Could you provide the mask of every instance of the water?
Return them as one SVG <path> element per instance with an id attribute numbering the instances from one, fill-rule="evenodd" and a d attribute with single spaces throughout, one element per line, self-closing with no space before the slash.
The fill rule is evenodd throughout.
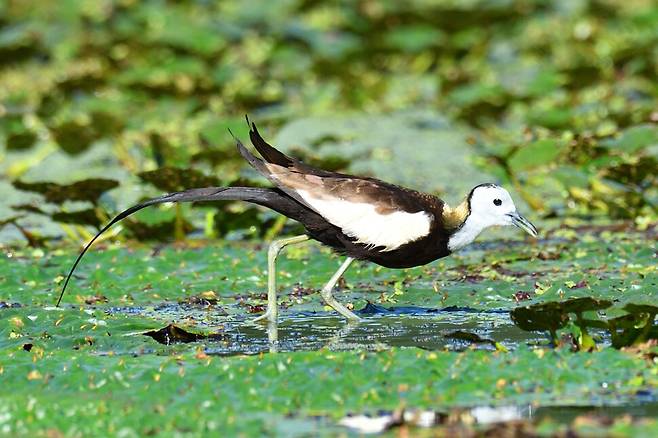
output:
<path id="1" fill-rule="evenodd" d="M 184 320 L 187 328 L 191 322 L 199 327 L 199 332 L 217 334 L 211 339 L 203 339 L 207 354 L 224 356 L 270 352 L 308 351 L 321 349 L 342 350 L 382 350 L 394 347 L 414 347 L 429 350 L 461 350 L 470 347 L 472 342 L 448 337 L 454 331 L 465 331 L 473 333 L 486 340 L 492 340 L 507 348 L 512 348 L 521 343 L 545 342 L 543 335 L 525 332 L 514 326 L 507 311 L 482 311 L 466 308 L 431 309 L 416 307 L 398 307 L 391 311 L 378 306 L 370 306 L 360 312 L 364 319 L 357 323 L 349 323 L 332 312 L 307 312 L 281 317 L 278 324 L 254 323 L 243 315 L 229 315 L 216 313 L 209 309 L 176 304 L 168 304 L 154 308 L 113 308 L 109 312 L 136 314 L 163 321 L 163 325 Z M 477 343 L 477 348 L 494 349 L 493 342 Z"/>
<path id="2" fill-rule="evenodd" d="M 493 343 L 477 343 L 451 338 L 450 334 L 456 331 L 472 333 L 484 339 L 492 340 L 509 349 L 525 344 L 548 344 L 543 334 L 526 332 L 517 328 L 510 319 L 508 311 L 459 308 L 434 309 L 404 306 L 389 309 L 371 305 L 359 311 L 364 320 L 357 323 L 349 323 L 332 312 L 312 312 L 284 313 L 274 325 L 251 322 L 254 315 L 244 315 L 244 309 L 220 309 L 182 304 L 166 304 L 156 307 L 126 307 L 109 309 L 108 313 L 140 315 L 161 322 L 162 326 L 178 322 L 180 326 L 199 328 L 191 331 L 215 335 L 201 341 L 206 354 L 220 356 L 319 350 L 384 350 L 395 347 L 409 347 L 433 350 L 495 349 Z M 296 417 L 293 422 L 295 434 L 290 423 L 280 424 L 289 436 L 305 436 L 298 431 L 330 430 L 338 433 L 351 432 L 361 434 L 374 431 L 384 432 L 401 424 L 423 428 L 455 423 L 484 425 L 517 421 L 541 422 L 546 419 L 562 424 L 571 424 L 577 417 L 585 415 L 602 419 L 610 419 L 625 415 L 635 418 L 655 418 L 658 414 L 658 402 L 654 393 L 640 392 L 632 399 L 619 399 L 617 404 L 596 406 L 596 400 L 583 400 L 590 405 L 576 406 L 571 405 L 539 406 L 529 404 L 498 406 L 477 406 L 424 411 L 361 413 L 353 417 L 349 416 L 338 421 L 327 417 Z"/>

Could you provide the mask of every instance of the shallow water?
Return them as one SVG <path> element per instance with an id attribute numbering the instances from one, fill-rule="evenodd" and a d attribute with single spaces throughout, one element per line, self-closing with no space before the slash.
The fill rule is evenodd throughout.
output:
<path id="1" fill-rule="evenodd" d="M 253 323 L 251 317 L 223 315 L 208 309 L 201 309 L 186 305 L 172 304 L 149 308 L 134 307 L 109 309 L 109 313 L 120 314 L 138 314 L 142 316 L 162 320 L 164 325 L 171 322 L 185 321 L 186 329 L 219 335 L 211 339 L 205 339 L 206 353 L 221 356 L 270 352 L 311 351 L 325 348 L 333 350 L 381 350 L 393 347 L 414 347 L 430 350 L 446 349 L 461 350 L 470 346 L 471 342 L 449 337 L 456 331 L 466 331 L 477 335 L 485 340 L 494 341 L 509 349 L 521 344 L 545 342 L 546 338 L 539 334 L 524 332 L 513 325 L 507 311 L 483 311 L 467 308 L 432 309 L 417 307 L 394 307 L 389 309 L 378 306 L 370 306 L 360 312 L 364 319 L 356 323 L 348 323 L 344 319 L 329 312 L 303 312 L 279 318 L 280 322 L 274 326 L 267 323 Z M 477 348 L 494 349 L 493 342 L 476 343 Z M 199 330 L 189 329 L 190 322 Z"/>

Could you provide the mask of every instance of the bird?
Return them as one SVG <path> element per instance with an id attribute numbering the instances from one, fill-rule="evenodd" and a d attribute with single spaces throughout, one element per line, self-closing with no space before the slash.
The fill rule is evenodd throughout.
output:
<path id="1" fill-rule="evenodd" d="M 256 156 L 234 135 L 238 153 L 261 175 L 271 182 L 274 187 L 212 187 L 194 188 L 168 194 L 144 201 L 127 209 L 116 216 L 85 245 L 69 271 L 56 304 L 60 304 L 73 273 L 83 257 L 95 240 L 117 222 L 146 207 L 164 203 L 240 200 L 269 208 L 302 224 L 305 229 L 305 234 L 275 240 L 269 245 L 268 260 L 267 309 L 253 321 L 276 322 L 278 317 L 276 286 L 276 259 L 284 247 L 312 239 L 326 245 L 345 257 L 344 261 L 320 291 L 323 301 L 350 322 L 362 319 L 333 297 L 333 289 L 354 260 L 365 260 L 387 268 L 399 269 L 420 266 L 450 255 L 473 242 L 480 233 L 489 227 L 514 225 L 536 238 L 538 234 L 536 227 L 518 212 L 508 191 L 495 183 L 483 183 L 472 188 L 460 204 L 453 207 L 436 196 L 393 184 L 371 177 L 351 175 L 317 168 L 283 153 L 265 141 L 254 123 L 247 118 L 250 141 L 261 157 Z"/>

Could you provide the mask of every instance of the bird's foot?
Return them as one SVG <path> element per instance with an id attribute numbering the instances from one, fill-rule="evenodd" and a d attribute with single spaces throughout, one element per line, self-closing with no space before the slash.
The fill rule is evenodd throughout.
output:
<path id="1" fill-rule="evenodd" d="M 277 317 L 277 315 L 273 312 L 272 312 L 268 309 L 266 312 L 259 316 L 252 319 L 251 318 L 251 322 L 256 323 L 276 323 Z"/>
<path id="2" fill-rule="evenodd" d="M 342 312 L 337 309 L 336 309 L 340 314 L 346 318 L 348 322 L 359 322 L 364 320 L 360 317 L 351 311 L 349 309 L 345 308 L 346 312 Z"/>
<path id="3" fill-rule="evenodd" d="M 323 290 L 321 294 L 326 304 L 333 308 L 337 312 L 348 320 L 348 322 L 357 322 L 362 321 L 362 318 L 357 315 L 335 299 L 329 291 Z"/>

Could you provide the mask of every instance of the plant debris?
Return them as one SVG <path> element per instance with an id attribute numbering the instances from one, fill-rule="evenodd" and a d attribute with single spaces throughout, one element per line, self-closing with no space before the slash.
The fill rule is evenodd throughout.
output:
<path id="1" fill-rule="evenodd" d="M 179 343 L 188 343 L 206 339 L 220 340 L 224 338 L 224 335 L 220 334 L 208 334 L 210 335 L 189 332 L 173 324 L 170 324 L 163 328 L 155 331 L 149 331 L 142 334 L 148 336 L 160 343 L 165 345 L 169 345 Z"/>

